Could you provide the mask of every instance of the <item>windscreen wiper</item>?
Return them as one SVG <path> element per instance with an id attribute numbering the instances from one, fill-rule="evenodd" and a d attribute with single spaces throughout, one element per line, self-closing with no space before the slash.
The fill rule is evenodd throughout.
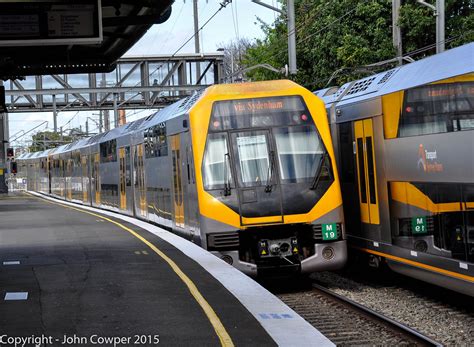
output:
<path id="1" fill-rule="evenodd" d="M 231 180 L 229 175 L 228 174 L 228 164 L 230 167 L 230 157 L 229 153 L 226 153 L 224 156 L 224 196 L 230 196 L 231 194 Z"/>
<path id="2" fill-rule="evenodd" d="M 327 152 L 324 152 L 320 159 L 318 170 L 315 176 L 314 177 L 312 184 L 310 188 L 312 190 L 316 190 L 316 189 L 319 184 L 322 171 L 323 165 L 327 156 Z"/>
<path id="3" fill-rule="evenodd" d="M 274 151 L 271 151 L 270 154 L 270 163 L 267 175 L 267 182 L 265 188 L 265 192 L 270 193 L 272 190 L 273 185 L 272 185 L 274 169 L 274 164 L 275 160 L 274 155 Z"/>

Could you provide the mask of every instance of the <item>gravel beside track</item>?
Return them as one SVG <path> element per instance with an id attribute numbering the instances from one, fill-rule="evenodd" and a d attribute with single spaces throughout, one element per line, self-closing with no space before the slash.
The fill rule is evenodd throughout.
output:
<path id="1" fill-rule="evenodd" d="M 373 272 L 369 277 L 365 271 L 363 275 L 358 275 L 355 271 L 342 274 L 324 272 L 312 275 L 312 279 L 317 283 L 341 295 L 414 329 L 427 336 L 448 346 L 474 346 L 474 318 L 473 299 L 464 295 L 391 273 L 382 274 L 377 277 Z M 308 293 L 300 293 L 303 297 Z"/>
<path id="2" fill-rule="evenodd" d="M 338 345 L 413 345 L 413 342 L 399 335 L 387 328 L 361 315 L 346 307 L 339 302 L 322 295 L 316 291 L 312 290 L 298 293 L 293 293 L 279 294 L 278 297 L 319 330 L 323 334 L 333 342 Z"/>

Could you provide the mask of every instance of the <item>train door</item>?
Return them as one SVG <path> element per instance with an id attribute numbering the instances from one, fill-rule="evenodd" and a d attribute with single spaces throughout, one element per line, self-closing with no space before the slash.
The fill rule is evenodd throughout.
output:
<path id="1" fill-rule="evenodd" d="M 93 173 L 94 187 L 95 195 L 94 193 L 95 201 L 95 202 L 98 207 L 101 203 L 101 195 L 100 174 L 100 170 L 99 172 L 100 164 L 100 154 L 95 152 L 94 156 Z"/>
<path id="2" fill-rule="evenodd" d="M 52 176 L 51 172 L 52 166 L 52 158 L 49 156 L 47 156 L 47 194 L 51 194 L 52 193 L 51 186 L 51 180 Z"/>
<path id="3" fill-rule="evenodd" d="M 182 160 L 180 138 L 181 138 L 180 134 L 170 136 L 171 143 L 172 165 L 173 185 L 174 217 L 174 221 L 176 226 L 181 228 L 185 228 L 184 202 L 183 185 Z"/>
<path id="4" fill-rule="evenodd" d="M 70 201 L 72 200 L 72 193 L 73 165 L 73 160 L 71 159 L 67 159 L 66 170 L 66 179 L 65 177 L 66 183 L 66 192 L 67 196 L 66 199 Z"/>
<path id="5" fill-rule="evenodd" d="M 187 203 L 185 211 L 185 221 L 189 234 L 190 239 L 197 241 L 200 237 L 199 220 L 199 210 L 197 201 L 198 201 L 196 186 L 194 167 L 194 161 L 190 134 L 187 132 L 181 136 L 182 141 L 184 168 L 183 182 L 184 190 L 184 198 Z"/>
<path id="6" fill-rule="evenodd" d="M 377 189 L 376 170 L 374 148 L 373 124 L 372 118 L 354 122 L 357 170 L 359 193 L 360 213 L 362 222 L 368 224 L 380 224 L 379 210 Z"/>
<path id="7" fill-rule="evenodd" d="M 127 211 L 131 212 L 131 207 L 133 204 L 133 199 L 131 171 L 131 150 L 130 146 L 126 146 L 124 147 L 125 151 L 125 159 L 124 161 L 125 165 L 124 169 L 125 175 L 125 187 L 126 203 L 126 207 Z"/>
<path id="8" fill-rule="evenodd" d="M 64 183 L 65 185 L 64 178 L 65 177 L 64 170 L 64 160 L 60 158 L 59 161 L 59 169 L 60 167 L 59 181 L 58 179 L 60 186 L 60 195 L 63 199 L 64 195 Z"/>
<path id="9" fill-rule="evenodd" d="M 125 151 L 125 147 L 121 147 L 120 149 L 119 147 L 119 190 L 120 204 L 119 206 L 121 210 L 126 210 L 127 208 L 126 184 L 126 174 Z"/>
<path id="10" fill-rule="evenodd" d="M 135 146 L 134 151 L 134 158 L 133 165 L 134 163 L 135 199 L 135 211 L 136 215 L 146 218 L 148 213 L 147 201 L 146 196 L 145 172 L 144 161 L 144 144 L 140 144 Z"/>
<path id="11" fill-rule="evenodd" d="M 87 155 L 82 155 L 81 158 L 82 180 L 82 195 L 83 203 L 86 204 L 88 200 L 88 193 L 89 189 L 88 178 L 88 160 Z"/>
<path id="12" fill-rule="evenodd" d="M 231 140 L 235 158 L 238 185 L 237 186 L 239 197 L 241 220 L 241 225 L 249 225 L 259 223 L 281 223 L 284 221 L 281 197 L 281 188 L 279 184 L 278 173 L 275 151 L 272 145 L 269 130 L 256 130 L 254 131 L 236 132 L 231 134 Z M 265 217 L 265 219 L 252 220 L 251 218 Z"/>

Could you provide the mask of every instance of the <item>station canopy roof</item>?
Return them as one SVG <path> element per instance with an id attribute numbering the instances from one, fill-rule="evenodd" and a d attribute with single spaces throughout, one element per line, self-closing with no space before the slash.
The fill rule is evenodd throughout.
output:
<path id="1" fill-rule="evenodd" d="M 30 0 L 9 0 L 0 2 L 0 79 L 13 79 L 29 75 L 106 72 L 114 70 L 116 60 L 120 57 L 140 39 L 152 25 L 162 23 L 170 17 L 172 0 Z"/>

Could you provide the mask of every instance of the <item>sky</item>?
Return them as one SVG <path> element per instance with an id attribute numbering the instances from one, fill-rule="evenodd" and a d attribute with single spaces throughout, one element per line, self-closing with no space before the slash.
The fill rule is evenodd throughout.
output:
<path id="1" fill-rule="evenodd" d="M 255 39 L 264 37 L 257 18 L 269 24 L 273 23 L 278 14 L 269 9 L 251 2 L 250 0 L 233 0 L 232 4 L 223 9 L 208 23 L 200 33 L 201 52 L 214 52 L 223 45 L 239 38 Z M 124 56 L 142 56 L 158 54 L 172 54 L 193 35 L 193 0 L 176 0 L 174 4 L 171 17 L 164 24 L 154 25 Z M 37 129 L 15 141 L 14 146 L 27 145 L 26 140 L 31 140 L 31 135 L 38 131 L 43 131 L 47 127 L 50 131 L 53 126 L 53 114 L 45 111 L 40 113 L 9 113 L 10 131 L 10 139 L 12 140 L 33 128 L 40 125 Z M 60 112 L 58 118 L 58 128 L 68 123 L 67 127 L 85 128 L 86 117 L 91 116 L 91 112 Z M 199 0 L 198 7 L 200 26 L 206 22 L 220 7 L 221 0 Z M 194 41 L 192 40 L 178 52 L 181 53 L 194 53 Z M 133 120 L 141 116 L 145 116 L 152 112 L 152 109 L 149 113 L 145 111 L 132 117 L 133 111 L 127 111 L 127 118 Z M 277 0 L 262 0 L 267 4 L 277 6 Z M 39 125 L 46 120 L 48 124 Z M 94 128 L 90 123 L 90 129 Z"/>

